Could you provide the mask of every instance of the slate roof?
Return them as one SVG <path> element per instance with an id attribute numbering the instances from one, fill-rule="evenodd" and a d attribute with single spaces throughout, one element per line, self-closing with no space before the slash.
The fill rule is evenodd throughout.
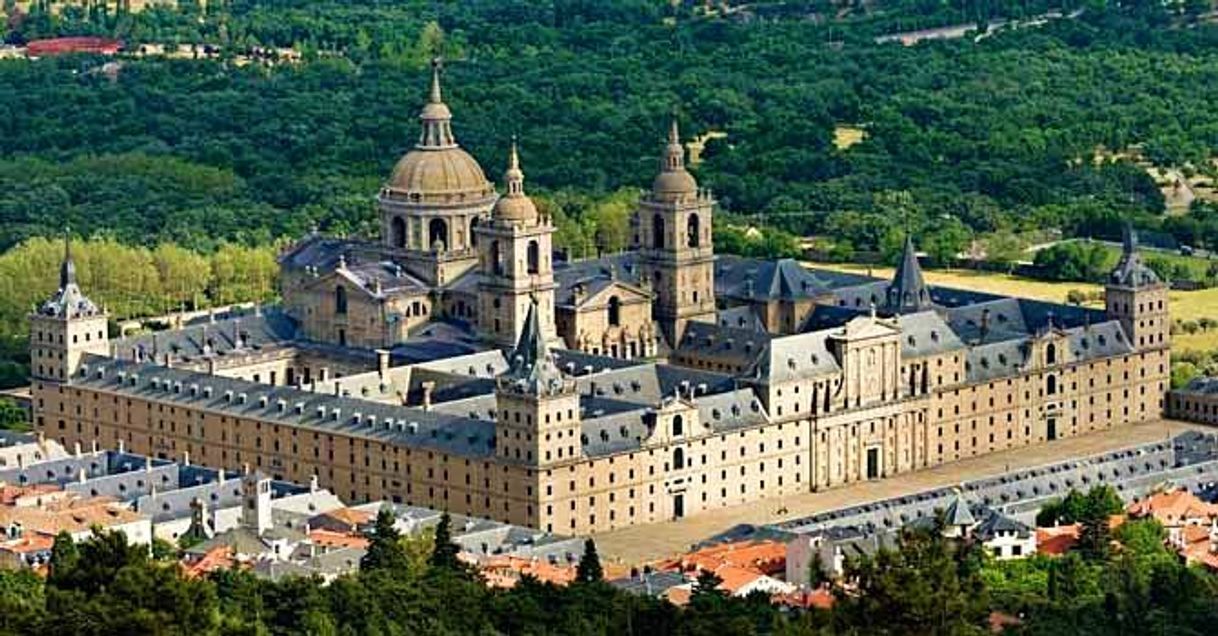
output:
<path id="1" fill-rule="evenodd" d="M 774 338 L 759 358 L 752 377 L 763 383 L 774 382 L 782 382 L 840 372 L 840 367 L 834 357 L 827 348 L 827 336 L 837 329 Z"/>
<path id="2" fill-rule="evenodd" d="M 856 285 L 875 280 L 866 276 L 838 271 L 805 268 L 794 260 L 786 259 L 777 261 L 742 257 L 731 255 L 717 255 L 714 268 L 716 296 L 760 300 L 806 298 L 825 294 L 834 289 Z"/>
<path id="3" fill-rule="evenodd" d="M 916 358 L 964 349 L 965 345 L 950 327 L 936 311 L 922 311 L 915 313 L 901 314 L 896 319 L 901 331 L 901 354 L 903 358 Z"/>
<path id="4" fill-rule="evenodd" d="M 1000 513 L 989 510 L 982 520 L 972 531 L 974 536 L 984 542 L 989 541 L 1005 533 L 1013 533 L 1020 538 L 1028 538 L 1032 533 L 1033 529 L 1027 525 Z"/>
<path id="5" fill-rule="evenodd" d="M 391 444 L 434 449 L 466 457 L 485 457 L 493 452 L 494 430 L 490 423 L 466 418 L 444 415 L 415 408 L 303 391 L 295 388 L 269 385 L 153 365 L 88 356 L 80 374 L 72 379 L 73 383 L 116 392 L 172 402 L 188 403 L 197 407 L 238 417 L 256 417 L 268 422 L 322 432 L 334 432 Z"/>
<path id="6" fill-rule="evenodd" d="M 136 335 L 116 340 L 113 347 L 117 358 L 136 362 L 153 361 L 162 362 L 167 353 L 173 361 L 187 363 L 210 357 L 222 358 L 226 356 L 248 354 L 280 346 L 292 345 L 296 334 L 295 322 L 277 309 L 271 309 L 256 315 L 238 315 L 220 320 L 199 322 L 177 329 Z"/>

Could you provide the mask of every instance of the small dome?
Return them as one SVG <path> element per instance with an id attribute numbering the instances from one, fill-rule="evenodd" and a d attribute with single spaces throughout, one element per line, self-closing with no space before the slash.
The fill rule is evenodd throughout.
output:
<path id="1" fill-rule="evenodd" d="M 489 196 L 493 190 L 480 165 L 470 154 L 457 146 L 443 148 L 413 149 L 398 161 L 386 186 L 388 189 L 409 195 L 418 195 L 424 200 L 448 200 L 458 196 L 476 198 Z"/>
<path id="2" fill-rule="evenodd" d="M 537 217 L 538 213 L 537 209 L 530 197 L 522 195 L 520 196 L 504 195 L 496 202 L 492 214 L 493 218 L 509 221 L 532 221 Z"/>
<path id="3" fill-rule="evenodd" d="M 516 144 L 513 139 L 508 167 L 504 174 L 504 180 L 507 190 L 505 194 L 497 201 L 492 211 L 492 217 L 497 220 L 517 222 L 532 222 L 537 218 L 538 212 L 534 203 L 524 192 L 523 184 L 524 174 L 520 167 L 519 158 Z"/>
<path id="4" fill-rule="evenodd" d="M 697 192 L 697 182 L 689 172 L 684 170 L 670 172 L 666 171 L 658 174 L 652 183 L 652 194 L 655 199 L 667 201 L 676 200 L 689 196 L 694 196 Z"/>

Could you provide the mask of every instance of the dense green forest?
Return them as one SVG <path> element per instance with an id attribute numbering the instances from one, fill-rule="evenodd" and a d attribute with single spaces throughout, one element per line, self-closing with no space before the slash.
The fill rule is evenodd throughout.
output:
<path id="1" fill-rule="evenodd" d="M 122 534 L 101 534 L 78 544 L 65 534 L 56 539 L 46 581 L 27 571 L 0 571 L 0 634 L 111 634 L 574 634 L 791 635 L 838 634 L 913 636 L 987 634 L 997 612 L 1013 634 L 1206 634 L 1218 618 L 1218 592 L 1213 575 L 1182 565 L 1165 545 L 1166 531 L 1155 521 L 1130 521 L 1110 535 L 1101 495 L 1087 494 L 1077 510 L 1084 530 L 1079 550 L 1062 557 L 995 562 L 975 542 L 944 540 L 936 530 L 904 533 L 897 549 L 848 561 L 844 578 L 830 584 L 835 600 L 831 610 L 785 611 L 771 604 L 765 593 L 733 599 L 717 588 L 719 577 L 705 571 L 695 582 L 690 603 L 681 609 L 664 601 L 624 593 L 606 584 L 593 542 L 587 543 L 572 584 L 563 588 L 524 577 L 512 590 L 487 589 L 473 570 L 457 557 L 446 517 L 430 538 L 401 537 L 394 529 L 392 515 L 381 513 L 369 535 L 371 544 L 358 573 L 324 584 L 318 579 L 289 577 L 273 583 L 239 571 L 219 571 L 203 579 L 185 579 L 177 568 L 173 546 L 158 544 L 152 551 L 127 545 Z"/>
<path id="2" fill-rule="evenodd" d="M 649 183 L 666 117 L 676 107 L 689 137 L 714 130 L 727 136 L 709 141 L 698 176 L 718 193 L 726 211 L 804 234 L 829 234 L 841 251 L 878 250 L 907 224 L 926 241 L 954 245 L 972 236 L 1054 227 L 1072 235 L 1118 236 L 1121 217 L 1193 245 L 1218 246 L 1218 220 L 1209 208 L 1167 219 L 1159 191 L 1143 170 L 1129 163 L 1093 163 L 1097 148 L 1122 149 L 1138 143 L 1147 158 L 1209 175 L 1217 142 L 1218 28 L 1192 24 L 1183 5 L 1092 2 L 1081 16 L 1036 28 L 908 46 L 874 44 L 875 20 L 898 15 L 904 3 L 849 20 L 800 19 L 829 5 L 788 2 L 752 18 L 705 16 L 661 2 L 519 1 L 427 2 L 236 0 L 128 15 L 80 12 L 59 19 L 34 14 L 14 23 L 9 41 L 65 33 L 107 33 L 131 42 L 213 43 L 224 55 L 213 61 L 124 59 L 116 77 L 98 71 L 103 60 L 75 57 L 0 64 L 0 248 L 58 228 L 67 217 L 80 229 L 145 243 L 168 240 L 208 250 L 222 239 L 256 242 L 302 232 L 315 223 L 334 233 L 368 231 L 375 188 L 415 138 L 415 117 L 426 83 L 425 62 L 435 52 L 446 55 L 446 81 L 459 137 L 495 177 L 511 134 L 518 133 L 532 191 L 560 199 L 576 224 L 602 197 Z M 295 46 L 306 55 L 301 65 L 236 65 L 232 58 L 256 45 Z M 835 124 L 861 125 L 867 138 L 846 150 L 831 143 Z M 944 22 L 961 10 L 908 10 Z M 596 236 L 606 250 L 617 247 L 608 237 Z M 993 2 L 995 16 L 1014 12 Z"/>

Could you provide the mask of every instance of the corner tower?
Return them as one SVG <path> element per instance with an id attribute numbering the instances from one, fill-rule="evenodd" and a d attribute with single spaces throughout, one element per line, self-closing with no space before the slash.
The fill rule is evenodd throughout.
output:
<path id="1" fill-rule="evenodd" d="M 669 343 L 675 343 L 689 320 L 711 318 L 715 316 L 712 222 L 714 201 L 709 192 L 699 189 L 696 180 L 685 168 L 685 152 L 680 140 L 678 124 L 673 118 L 660 169 L 651 189 L 640 202 L 635 219 L 635 242 L 638 250 L 640 270 L 656 295 L 653 305 L 653 314 Z"/>
<path id="2" fill-rule="evenodd" d="M 502 346 L 510 346 L 520 338 L 528 315 L 536 308 L 537 327 L 544 341 L 551 342 L 556 336 L 554 317 L 554 284 L 552 257 L 552 239 L 554 227 L 549 216 L 540 214 L 532 200 L 525 194 L 516 143 L 512 143 L 508 167 L 504 174 L 506 193 L 495 203 L 490 220 L 477 227 L 480 275 L 479 286 L 479 322 L 482 331 Z"/>
<path id="3" fill-rule="evenodd" d="M 86 297 L 77 285 L 75 264 L 71 254 L 70 239 L 65 234 L 64 255 L 59 274 L 59 287 L 55 293 L 29 316 L 31 368 L 31 375 L 36 387 L 43 383 L 66 383 L 78 369 L 85 354 L 110 355 L 107 328 L 107 315 Z"/>
<path id="4" fill-rule="evenodd" d="M 561 373 L 548 348 L 547 342 L 541 331 L 538 306 L 534 303 L 529 305 L 527 316 L 518 341 L 509 355 L 509 369 L 496 380 L 496 453 L 505 460 L 532 466 L 543 466 L 576 459 L 582 456 L 580 398 L 575 382 Z"/>
<path id="5" fill-rule="evenodd" d="M 473 230 L 487 216 L 497 196 L 478 162 L 458 145 L 452 130 L 452 115 L 443 98 L 440 81 L 440 61 L 434 60 L 429 100 L 420 112 L 421 132 L 415 147 L 398 161 L 389 180 L 382 188 L 378 197 L 383 243 L 396 252 L 396 256 L 408 270 L 433 285 L 444 285 L 472 268 L 477 262 Z"/>
<path id="6" fill-rule="evenodd" d="M 1167 349 L 1170 341 L 1169 331 L 1170 325 L 1168 287 L 1142 260 L 1137 248 L 1137 236 L 1133 229 L 1127 225 L 1124 229 L 1122 254 L 1105 287 L 1105 298 L 1106 312 L 1109 318 L 1120 322 L 1132 346 L 1138 350 Z"/>

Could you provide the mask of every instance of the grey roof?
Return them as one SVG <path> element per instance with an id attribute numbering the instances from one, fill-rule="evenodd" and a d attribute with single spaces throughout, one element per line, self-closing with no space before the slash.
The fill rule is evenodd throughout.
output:
<path id="1" fill-rule="evenodd" d="M 971 383 L 979 383 L 1005 377 L 1011 377 L 1020 374 L 1027 363 L 1030 350 L 1030 340 L 1025 337 L 1017 340 L 1007 340 L 990 344 L 977 345 L 968 349 L 965 359 L 966 380 Z"/>
<path id="2" fill-rule="evenodd" d="M 736 306 L 718 311 L 715 321 L 716 324 L 722 327 L 728 327 L 761 333 L 765 333 L 765 327 L 753 307 L 749 305 Z"/>
<path id="3" fill-rule="evenodd" d="M 839 271 L 805 268 L 797 262 L 789 259 L 776 261 L 718 254 L 715 261 L 715 296 L 742 299 L 767 300 L 805 298 L 822 295 L 839 288 L 857 285 L 875 280 L 866 276 Z"/>
<path id="4" fill-rule="evenodd" d="M 365 438 L 384 443 L 433 449 L 468 457 L 484 457 L 493 452 L 494 429 L 490 423 L 413 408 L 352 398 L 318 394 L 289 387 L 275 386 L 148 364 L 141 364 L 90 355 L 80 373 L 71 382 L 110 391 L 153 399 L 183 403 L 214 412 L 225 412 L 237 417 L 255 417 L 274 424 Z"/>
<path id="5" fill-rule="evenodd" d="M 964 349 L 965 345 L 950 327 L 936 311 L 919 311 L 921 312 L 901 314 L 896 318 L 901 331 L 901 354 L 903 358 L 916 358 Z"/>
<path id="6" fill-rule="evenodd" d="M 840 372 L 840 368 L 836 360 L 827 348 L 827 337 L 837 330 L 827 330 L 774 338 L 759 359 L 754 376 L 760 382 L 779 382 L 812 377 Z"/>
<path id="7" fill-rule="evenodd" d="M 982 541 L 988 541 L 1006 533 L 1013 533 L 1022 539 L 1031 536 L 1032 528 L 1025 524 L 995 511 L 988 510 L 981 521 L 973 530 L 973 535 Z"/>
<path id="8" fill-rule="evenodd" d="M 700 399 L 705 395 L 725 392 L 735 388 L 733 376 L 668 365 L 651 363 L 643 365 L 611 370 L 579 377 L 576 381 L 581 393 L 631 402 L 646 406 L 657 406 L 664 397 L 676 395 L 679 390 L 683 394 L 691 392 Z"/>
<path id="9" fill-rule="evenodd" d="M 761 402 L 752 388 L 742 388 L 727 392 L 698 398 L 694 403 L 699 412 L 700 421 L 716 433 L 761 425 L 768 421 L 768 417 Z"/>
<path id="10" fill-rule="evenodd" d="M 945 510 L 943 515 L 945 524 L 949 526 L 966 526 L 971 527 L 977 522 L 970 510 L 970 505 L 961 492 L 957 492 L 951 502 Z"/>
<path id="11" fill-rule="evenodd" d="M 903 252 L 892 281 L 885 291 L 885 306 L 888 311 L 901 314 L 924 311 L 934 307 L 929 288 L 925 283 L 911 238 L 907 235 Z"/>
<path id="12" fill-rule="evenodd" d="M 114 341 L 115 357 L 138 362 L 153 361 L 162 362 L 167 354 L 176 362 L 190 362 L 212 357 L 218 358 L 253 353 L 281 345 L 291 345 L 296 333 L 296 324 L 280 311 L 272 309 L 255 315 L 234 316 L 221 320 L 196 323 L 182 328 L 132 336 Z"/>
<path id="13" fill-rule="evenodd" d="M 700 359 L 711 358 L 728 361 L 727 363 L 740 368 L 747 368 L 758 360 L 773 338 L 770 334 L 747 327 L 723 326 L 715 323 L 691 321 L 689 322 L 674 351 L 674 357 L 694 356 Z"/>
<path id="14" fill-rule="evenodd" d="M 1156 273 L 1143 262 L 1137 248 L 1137 233 L 1127 224 L 1123 230 L 1123 244 L 1122 254 L 1116 268 L 1110 273 L 1110 283 L 1117 285 L 1135 288 L 1160 284 L 1161 281 Z"/>
<path id="15" fill-rule="evenodd" d="M 1200 397 L 1218 394 L 1218 378 L 1207 376 L 1192 379 L 1184 388 L 1174 390 L 1177 393 Z"/>
<path id="16" fill-rule="evenodd" d="M 638 595 L 644 595 L 660 599 L 670 588 L 685 584 L 687 581 L 683 573 L 672 571 L 648 571 L 640 573 L 636 576 L 629 576 L 609 581 L 609 584 L 621 590 Z"/>

